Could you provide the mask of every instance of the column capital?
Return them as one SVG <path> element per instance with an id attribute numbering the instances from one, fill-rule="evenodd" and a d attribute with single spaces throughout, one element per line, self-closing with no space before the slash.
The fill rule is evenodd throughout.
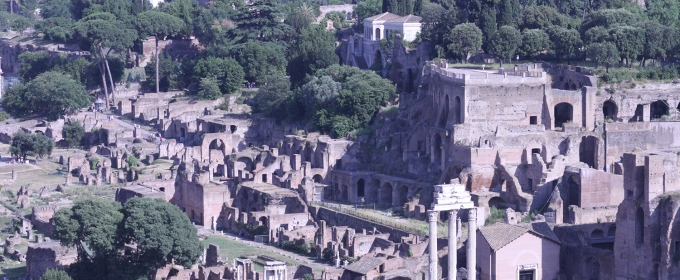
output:
<path id="1" fill-rule="evenodd" d="M 453 218 L 454 219 L 456 218 L 459 211 L 459 209 L 452 209 L 454 210 L 449 210 L 449 219 Z"/>
<path id="2" fill-rule="evenodd" d="M 437 222 L 438 220 L 438 218 L 439 212 L 434 210 L 428 210 L 428 221 L 431 222 Z"/>
<path id="3" fill-rule="evenodd" d="M 471 208 L 470 207 L 468 214 L 468 220 L 471 221 L 475 221 L 477 217 L 477 208 L 475 207 Z"/>

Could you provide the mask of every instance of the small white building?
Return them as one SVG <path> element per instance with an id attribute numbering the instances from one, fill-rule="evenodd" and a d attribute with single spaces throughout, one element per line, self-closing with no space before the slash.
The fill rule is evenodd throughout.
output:
<path id="1" fill-rule="evenodd" d="M 364 39 L 374 41 L 378 41 L 389 37 L 390 32 L 401 32 L 403 35 L 403 40 L 411 42 L 415 40 L 417 34 L 421 32 L 421 22 L 422 18 L 414 15 L 401 16 L 387 12 L 382 14 L 381 14 L 364 19 Z"/>

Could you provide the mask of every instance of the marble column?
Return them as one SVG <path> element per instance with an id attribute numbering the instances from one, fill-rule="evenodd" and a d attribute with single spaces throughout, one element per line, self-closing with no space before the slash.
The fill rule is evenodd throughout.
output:
<path id="1" fill-rule="evenodd" d="M 477 208 L 470 208 L 468 215 L 468 227 L 469 231 L 468 235 L 467 254 L 467 264 L 468 280 L 476 280 L 476 230 L 477 226 L 476 222 L 477 212 L 476 214 Z"/>
<path id="2" fill-rule="evenodd" d="M 429 234 L 429 280 L 438 280 L 437 266 L 438 262 L 437 245 L 437 226 L 438 212 L 433 210 L 428 210 Z"/>
<path id="3" fill-rule="evenodd" d="M 457 219 L 458 209 L 449 211 L 448 238 L 448 280 L 456 280 L 456 276 L 457 252 Z"/>

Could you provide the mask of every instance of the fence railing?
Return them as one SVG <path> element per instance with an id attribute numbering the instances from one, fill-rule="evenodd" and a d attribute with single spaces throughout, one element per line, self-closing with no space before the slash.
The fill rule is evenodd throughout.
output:
<path id="1" fill-rule="evenodd" d="M 371 222 L 388 227 L 403 231 L 407 233 L 418 235 L 424 237 L 428 235 L 428 229 L 424 229 L 420 227 L 416 226 L 401 224 L 388 219 L 385 219 L 366 214 L 356 210 L 354 206 L 333 204 L 318 201 L 314 201 L 310 203 L 315 206 L 318 206 L 322 207 L 365 220 Z"/>

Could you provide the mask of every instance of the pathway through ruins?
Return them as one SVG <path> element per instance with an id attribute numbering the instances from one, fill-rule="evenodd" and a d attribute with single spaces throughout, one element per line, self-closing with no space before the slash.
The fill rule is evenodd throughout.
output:
<path id="1" fill-rule="evenodd" d="M 199 235 L 209 235 L 220 236 L 225 237 L 231 240 L 236 241 L 255 247 L 272 251 L 284 256 L 294 259 L 297 261 L 311 265 L 319 266 L 323 269 L 334 269 L 335 267 L 328 264 L 317 259 L 301 255 L 284 250 L 280 249 L 276 247 L 261 243 L 255 242 L 240 236 L 235 235 L 231 233 L 218 231 L 217 233 L 213 233 L 212 230 L 197 227 Z"/>

